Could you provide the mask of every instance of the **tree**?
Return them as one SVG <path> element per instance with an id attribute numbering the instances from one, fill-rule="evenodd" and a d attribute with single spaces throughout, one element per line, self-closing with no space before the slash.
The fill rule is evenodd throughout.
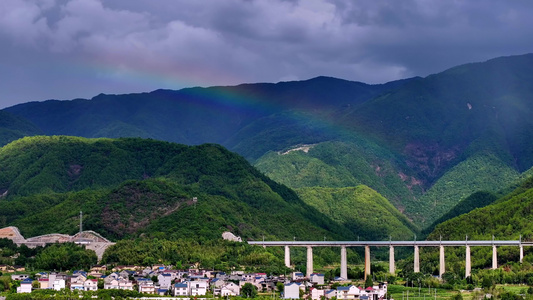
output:
<path id="1" fill-rule="evenodd" d="M 493 284 L 493 282 L 491 278 L 487 276 L 486 275 L 483 279 L 482 284 L 482 288 L 487 289 L 488 289 L 492 288 Z"/>
<path id="2" fill-rule="evenodd" d="M 371 276 L 367 276 L 366 280 L 365 281 L 365 288 L 370 287 L 374 286 L 373 285 L 373 281 Z"/>
<path id="3" fill-rule="evenodd" d="M 255 298 L 257 295 L 258 294 L 256 286 L 255 286 L 250 283 L 245 283 L 241 289 L 241 295 L 247 298 Z"/>

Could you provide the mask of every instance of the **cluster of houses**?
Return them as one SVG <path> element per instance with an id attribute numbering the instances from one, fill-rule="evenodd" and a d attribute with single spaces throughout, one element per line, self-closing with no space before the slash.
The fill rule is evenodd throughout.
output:
<path id="1" fill-rule="evenodd" d="M 292 275 L 292 281 L 284 284 L 282 296 L 283 299 L 299 299 L 304 295 L 309 299 L 315 300 L 335 298 L 341 300 L 353 299 L 368 300 L 383 300 L 387 298 L 387 283 L 381 283 L 376 286 L 364 288 L 353 285 L 339 285 L 333 289 L 326 285 L 324 281 L 324 275 L 319 273 L 312 273 L 307 281 L 303 274 L 295 271 Z M 337 277 L 333 280 L 340 284 L 347 284 L 350 282 L 345 279 Z M 306 287 L 308 292 L 306 294 Z"/>
<path id="2" fill-rule="evenodd" d="M 84 291 L 95 291 L 99 288 L 108 289 L 136 290 L 141 293 L 177 296 L 190 296 L 195 297 L 209 294 L 222 297 L 241 295 L 241 290 L 246 283 L 255 286 L 259 292 L 274 293 L 278 292 L 279 283 L 283 284 L 282 299 L 299 299 L 305 294 L 307 298 L 317 300 L 325 298 L 373 300 L 381 300 L 386 298 L 387 290 L 386 283 L 364 289 L 353 285 L 345 286 L 339 286 L 335 289 L 329 289 L 324 280 L 324 274 L 314 273 L 307 279 L 301 272 L 295 272 L 289 277 L 279 276 L 281 277 L 269 276 L 265 273 L 245 273 L 241 271 L 236 271 L 229 274 L 218 272 L 197 269 L 183 270 L 173 270 L 161 265 L 157 265 L 150 268 L 142 268 L 131 266 L 120 266 L 108 271 L 105 266 L 98 266 L 91 269 L 89 273 L 82 271 L 76 271 L 69 275 L 62 273 L 38 273 L 35 280 L 26 275 L 12 275 L 12 279 L 22 281 L 17 290 L 20 293 L 29 293 L 36 288 L 59 290 L 66 289 Z M 348 283 L 347 281 L 343 282 L 341 278 L 336 278 L 338 283 Z"/>

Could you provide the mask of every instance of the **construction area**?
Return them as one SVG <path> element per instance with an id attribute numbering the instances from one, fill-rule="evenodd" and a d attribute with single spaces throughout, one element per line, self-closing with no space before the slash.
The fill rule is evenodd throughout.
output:
<path id="1" fill-rule="evenodd" d="M 72 236 L 64 234 L 53 233 L 29 238 L 25 239 L 22 235 L 17 227 L 11 226 L 0 229 L 0 238 L 6 238 L 11 240 L 19 246 L 23 244 L 31 248 L 48 245 L 47 244 L 72 242 L 84 247 L 95 252 L 100 261 L 103 255 L 103 254 L 108 247 L 114 244 L 114 243 L 101 236 L 101 235 L 93 231 L 81 231 Z"/>

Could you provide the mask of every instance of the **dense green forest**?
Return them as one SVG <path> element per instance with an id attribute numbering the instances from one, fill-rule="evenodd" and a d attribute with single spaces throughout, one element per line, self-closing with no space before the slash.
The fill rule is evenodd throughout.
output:
<path id="1" fill-rule="evenodd" d="M 382 196 L 365 185 L 360 185 L 355 187 L 337 188 L 322 188 L 318 187 L 300 188 L 296 190 L 299 196 L 308 204 L 315 207 L 320 211 L 351 230 L 362 240 L 386 240 L 391 238 L 394 240 L 407 240 L 413 238 L 416 232 L 416 227 L 403 215 Z"/>
<path id="2" fill-rule="evenodd" d="M 416 207 L 416 200 L 422 193 L 421 183 L 407 173 L 401 172 L 404 168 L 395 155 L 383 148 L 365 139 L 353 137 L 351 142 L 326 142 L 308 145 L 308 151 L 293 151 L 289 148 L 281 152 L 270 152 L 259 159 L 254 165 L 272 179 L 293 188 L 312 187 L 353 187 L 363 184 L 377 191 L 410 217 L 413 210 L 409 213 L 404 211 L 406 206 Z"/>
<path id="3" fill-rule="evenodd" d="M 457 213 L 463 213 L 438 224 L 428 236 L 428 240 L 484 240 L 512 240 L 533 241 L 533 235 L 532 216 L 531 211 L 533 207 L 533 177 L 528 177 L 516 189 L 498 199 L 494 194 L 485 192 L 474 194 L 449 213 L 450 216 Z M 519 247 L 503 246 L 497 249 L 498 260 L 507 273 L 488 275 L 481 270 L 492 267 L 492 247 L 471 247 L 471 251 L 473 274 L 479 281 L 488 276 L 496 283 L 533 283 L 531 275 L 533 260 L 533 249 L 524 246 L 524 262 L 520 267 L 519 260 Z M 465 247 L 446 247 L 445 257 L 446 261 L 446 272 L 460 278 L 464 277 L 465 263 Z M 438 274 L 439 262 L 439 252 L 437 248 L 425 247 L 420 255 L 422 273 L 431 274 Z M 405 261 L 404 267 L 406 271 L 412 270 L 412 257 Z M 474 209 L 465 213 L 470 207 Z"/>
<path id="4" fill-rule="evenodd" d="M 230 231 L 247 239 L 258 239 L 264 237 L 271 239 L 286 239 L 296 237 L 300 239 L 321 239 L 325 236 L 336 239 L 353 239 L 353 234 L 312 207 L 301 201 L 293 191 L 265 177 L 241 157 L 216 145 L 187 146 L 151 140 L 133 139 L 90 139 L 60 136 L 47 137 L 37 136 L 18 140 L 0 149 L 0 163 L 4 166 L 0 172 L 0 185 L 7 196 L 1 200 L 0 212 L 4 225 L 16 225 L 26 237 L 55 232 L 72 234 L 77 231 L 77 216 L 80 210 L 84 211 L 84 229 L 96 231 L 112 239 L 134 238 L 141 234 L 172 239 L 184 238 L 209 239 L 220 238 L 223 231 Z"/>

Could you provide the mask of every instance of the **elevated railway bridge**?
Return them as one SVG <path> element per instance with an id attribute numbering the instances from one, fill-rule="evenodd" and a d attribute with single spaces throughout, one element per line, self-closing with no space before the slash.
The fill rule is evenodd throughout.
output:
<path id="1" fill-rule="evenodd" d="M 395 275 L 395 268 L 394 247 L 413 247 L 414 251 L 414 272 L 420 272 L 420 263 L 419 259 L 420 247 L 439 247 L 440 251 L 439 260 L 439 276 L 445 273 L 445 247 L 455 247 L 462 246 L 466 248 L 465 263 L 465 277 L 471 276 L 471 262 L 470 247 L 476 247 L 481 246 L 488 247 L 492 247 L 492 268 L 496 269 L 498 265 L 497 258 L 497 247 L 502 246 L 513 246 L 519 248 L 519 252 L 520 262 L 522 262 L 524 254 L 523 247 L 529 246 L 533 246 L 533 242 L 524 242 L 520 240 L 470 240 L 466 239 L 461 241 L 454 240 L 426 241 L 418 241 L 414 240 L 408 241 L 249 241 L 248 243 L 252 245 L 259 245 L 265 247 L 285 247 L 285 265 L 290 268 L 290 247 L 307 247 L 307 260 L 306 275 L 309 277 L 313 272 L 313 247 L 340 247 L 341 261 L 341 277 L 347 280 L 347 260 L 346 249 L 349 247 L 365 247 L 365 277 L 370 274 L 370 247 L 389 247 L 389 272 Z"/>

